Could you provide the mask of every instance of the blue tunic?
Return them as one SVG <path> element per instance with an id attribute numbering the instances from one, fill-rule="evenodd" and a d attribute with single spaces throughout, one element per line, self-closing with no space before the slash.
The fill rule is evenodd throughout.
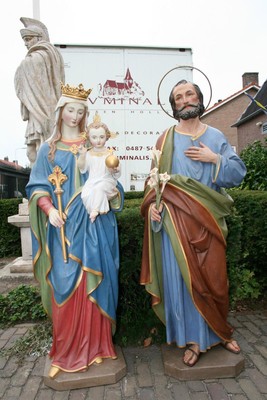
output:
<path id="1" fill-rule="evenodd" d="M 220 191 L 222 187 L 227 188 L 239 185 L 246 173 L 246 169 L 243 163 L 233 150 L 224 135 L 218 130 L 209 126 L 197 137 L 193 137 L 189 135 L 178 132 L 174 132 L 174 146 L 172 158 L 172 174 L 178 174 L 190 177 L 204 184 L 217 191 Z M 166 323 L 167 343 L 175 342 L 179 347 L 183 347 L 190 343 L 197 343 L 200 347 L 200 351 L 205 351 L 222 340 L 212 331 L 196 308 L 187 289 L 181 273 L 168 236 L 163 227 L 162 229 L 162 253 L 164 296 Z M 184 155 L 184 151 L 193 145 L 199 147 L 199 141 L 207 146 L 215 153 L 219 155 L 217 165 L 192 160 Z"/>
<path id="2" fill-rule="evenodd" d="M 50 315 L 51 311 L 51 290 L 59 307 L 67 301 L 79 285 L 84 270 L 87 277 L 87 292 L 93 302 L 97 304 L 102 313 L 115 323 L 118 292 L 119 250 L 116 218 L 112 210 L 104 215 L 100 215 L 92 225 L 81 199 L 81 188 L 87 178 L 87 174 L 80 174 L 77 165 L 77 152 L 71 150 L 71 148 L 59 142 L 53 163 L 49 162 L 48 157 L 49 148 L 48 143 L 44 143 L 39 150 L 37 160 L 33 167 L 28 185 L 26 189 L 29 200 L 32 231 L 34 268 L 36 277 L 40 283 L 43 301 L 45 308 Z M 68 259 L 66 264 L 62 256 L 62 244 L 59 230 L 48 223 L 46 229 L 47 219 L 37 205 L 38 198 L 45 196 L 51 197 L 54 207 L 58 208 L 58 200 L 54 191 L 56 187 L 47 179 L 53 172 L 54 166 L 59 166 L 68 179 L 62 185 L 63 192 L 61 196 L 63 212 L 68 216 L 64 226 Z M 119 185 L 122 200 L 123 198 L 123 188 Z"/>

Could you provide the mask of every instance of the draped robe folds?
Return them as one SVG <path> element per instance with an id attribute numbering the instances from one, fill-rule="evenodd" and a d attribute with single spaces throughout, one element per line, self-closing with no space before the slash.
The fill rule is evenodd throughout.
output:
<path id="1" fill-rule="evenodd" d="M 87 174 L 81 175 L 77 166 L 77 156 L 68 145 L 58 141 L 53 165 L 48 161 L 49 143 L 44 143 L 39 150 L 37 160 L 33 167 L 28 185 L 26 189 L 29 200 L 30 219 L 32 232 L 34 274 L 40 284 L 42 300 L 45 309 L 53 322 L 53 343 L 50 355 L 52 359 L 52 365 L 56 366 L 65 371 L 75 371 L 82 370 L 94 362 L 97 357 L 117 357 L 112 341 L 112 335 L 115 331 L 116 321 L 116 310 L 118 298 L 119 246 L 116 218 L 113 211 L 120 211 L 123 203 L 123 187 L 118 183 L 119 194 L 116 208 L 104 215 L 99 215 L 92 225 L 81 199 L 81 188 L 87 178 Z M 49 175 L 53 173 L 53 168 L 56 164 L 68 178 L 62 185 L 62 208 L 67 217 L 64 225 L 67 254 L 67 263 L 63 261 L 60 231 L 49 223 L 46 215 L 37 205 L 38 199 L 44 196 L 50 197 L 56 209 L 58 203 L 54 191 L 55 187 L 48 181 Z"/>
<path id="2" fill-rule="evenodd" d="M 194 305 L 200 314 L 217 337 L 224 341 L 230 341 L 234 329 L 227 323 L 228 305 L 228 284 L 225 253 L 227 230 L 225 218 L 229 213 L 233 202 L 229 195 L 223 194 L 192 178 L 173 173 L 164 190 L 162 199 L 164 206 L 162 227 L 171 242 L 171 246 L 185 284 Z M 147 185 L 141 211 L 145 219 L 145 225 L 143 251 L 140 282 L 152 296 L 152 305 L 159 318 L 166 324 L 166 317 L 164 299 L 164 294 L 162 250 L 162 230 L 151 229 L 153 224 L 150 219 L 150 209 L 151 203 L 155 202 L 155 191 Z M 172 157 L 175 132 L 173 128 L 161 136 L 156 147 L 162 151 L 159 169 L 161 173 L 172 171 Z M 240 165 L 240 177 L 235 179 L 241 180 L 245 173 L 245 168 L 242 162 L 233 153 L 232 157 L 235 162 Z M 217 175 L 221 165 L 217 165 L 213 174 Z M 205 143 L 205 134 L 199 139 Z M 165 261 L 167 270 L 169 261 Z M 223 148 L 226 147 L 223 139 Z M 212 177 L 208 178 L 212 181 Z"/>
<path id="3" fill-rule="evenodd" d="M 15 73 L 15 88 L 17 96 L 21 103 L 21 114 L 23 121 L 28 121 L 25 137 L 25 144 L 29 145 L 38 140 L 42 143 L 52 134 L 54 123 L 54 113 L 56 105 L 61 95 L 61 91 L 60 82 L 65 82 L 64 62 L 59 50 L 49 42 L 44 41 L 40 41 L 30 48 L 25 58 L 20 64 Z"/>

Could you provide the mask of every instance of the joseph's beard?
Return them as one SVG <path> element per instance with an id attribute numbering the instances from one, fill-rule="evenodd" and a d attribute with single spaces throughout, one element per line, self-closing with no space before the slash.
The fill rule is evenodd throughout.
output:
<path id="1" fill-rule="evenodd" d="M 175 110 L 174 114 L 174 118 L 178 120 L 183 119 L 183 120 L 187 120 L 193 118 L 195 118 L 201 115 L 201 105 L 199 102 L 197 105 L 193 104 L 190 104 L 190 107 L 195 107 L 192 109 L 187 110 L 185 106 L 184 108 L 179 110 Z"/>

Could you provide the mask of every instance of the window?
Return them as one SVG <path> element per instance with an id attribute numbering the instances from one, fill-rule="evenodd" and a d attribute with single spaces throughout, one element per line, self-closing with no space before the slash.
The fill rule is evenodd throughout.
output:
<path id="1" fill-rule="evenodd" d="M 267 134 L 267 122 L 264 122 L 262 126 L 262 134 Z"/>

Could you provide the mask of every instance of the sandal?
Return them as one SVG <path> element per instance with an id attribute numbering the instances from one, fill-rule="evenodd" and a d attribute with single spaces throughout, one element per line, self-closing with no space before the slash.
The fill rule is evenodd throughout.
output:
<path id="1" fill-rule="evenodd" d="M 190 367 L 193 367 L 198 361 L 200 357 L 200 352 L 197 353 L 192 347 L 189 347 L 185 352 L 184 354 L 183 361 L 184 364 Z M 191 356 L 186 362 L 185 360 L 185 356 L 186 352 L 190 352 L 189 351 L 191 352 Z M 191 361 L 193 362 L 190 362 Z"/>
<path id="2" fill-rule="evenodd" d="M 241 350 L 236 340 L 231 340 L 233 341 L 227 342 L 222 343 L 222 345 L 224 348 L 232 353 L 237 354 L 239 354 Z"/>

